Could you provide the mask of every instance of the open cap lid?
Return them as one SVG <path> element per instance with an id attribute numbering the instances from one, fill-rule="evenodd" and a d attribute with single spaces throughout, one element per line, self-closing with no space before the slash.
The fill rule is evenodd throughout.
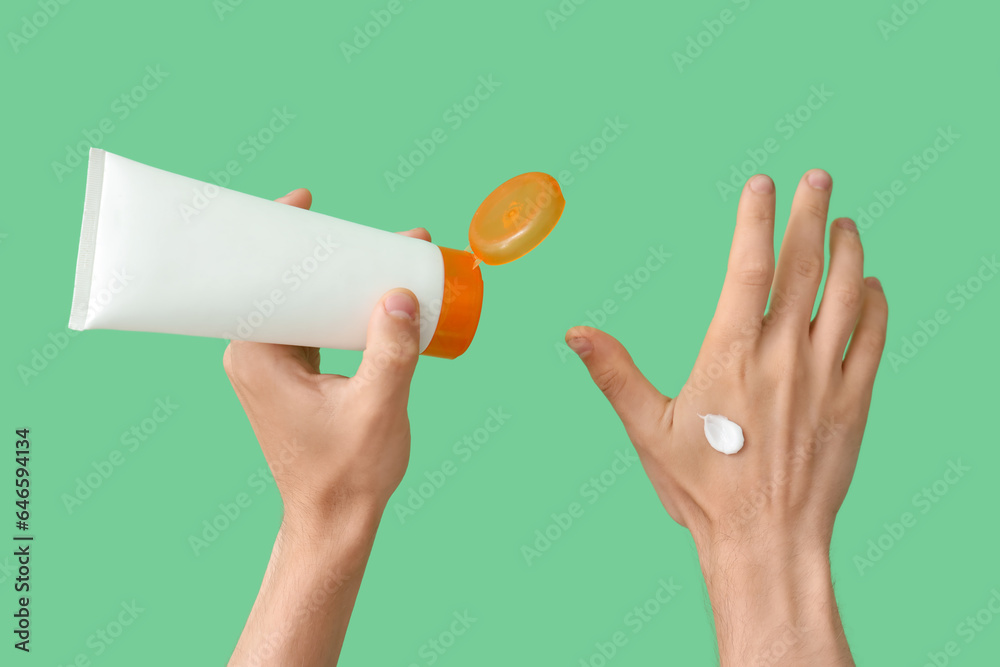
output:
<path id="1" fill-rule="evenodd" d="M 469 233 L 469 246 L 476 259 L 490 265 L 500 265 L 516 260 L 531 251 L 551 232 L 563 212 L 565 201 L 558 183 L 552 176 L 539 172 L 529 172 L 510 179 L 495 189 L 481 204 L 472 218 Z"/>
<path id="2" fill-rule="evenodd" d="M 514 177 L 496 188 L 479 207 L 473 217 L 469 231 L 470 252 L 441 247 L 444 276 L 444 286 L 437 326 L 430 342 L 422 353 L 426 355 L 453 359 L 465 352 L 471 343 L 477 330 L 483 302 L 483 281 L 478 265 L 480 261 L 492 265 L 508 263 L 530 252 L 550 233 L 560 218 L 565 202 L 557 181 L 546 173 L 532 172 Z"/>

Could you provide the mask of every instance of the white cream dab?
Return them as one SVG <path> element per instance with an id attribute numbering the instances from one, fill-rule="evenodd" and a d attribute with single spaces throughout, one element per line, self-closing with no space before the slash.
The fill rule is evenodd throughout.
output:
<path id="1" fill-rule="evenodd" d="M 728 455 L 734 454 L 741 450 L 744 444 L 744 437 L 742 429 L 739 425 L 720 415 L 708 414 L 709 415 L 697 415 L 704 420 L 704 432 L 709 443 L 715 450 Z"/>

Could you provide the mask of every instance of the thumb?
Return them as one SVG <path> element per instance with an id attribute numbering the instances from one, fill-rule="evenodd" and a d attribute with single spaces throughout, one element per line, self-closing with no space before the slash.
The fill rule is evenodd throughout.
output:
<path id="1" fill-rule="evenodd" d="M 371 383 L 382 399 L 389 401 L 402 400 L 405 404 L 409 391 L 409 386 L 418 359 L 420 328 L 419 305 L 413 293 L 405 289 L 395 289 L 385 294 L 373 312 L 368 327 L 366 348 L 355 379 Z"/>
<path id="2" fill-rule="evenodd" d="M 630 434 L 639 433 L 649 420 L 659 418 L 670 399 L 659 392 L 646 378 L 636 366 L 624 346 L 612 336 L 591 327 L 579 326 L 569 330 L 566 335 L 567 345 L 576 352 L 587 368 L 594 382 L 607 398 Z"/>

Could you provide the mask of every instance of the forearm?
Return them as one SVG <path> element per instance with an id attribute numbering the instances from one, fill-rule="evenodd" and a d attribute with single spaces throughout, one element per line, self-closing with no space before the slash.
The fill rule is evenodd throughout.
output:
<path id="1" fill-rule="evenodd" d="M 374 510 L 344 512 L 337 517 L 298 523 L 285 521 L 279 531 L 259 593 L 230 662 L 229 667 L 262 667 L 272 665 L 287 667 L 316 667 L 336 665 L 381 514 Z"/>
<path id="2" fill-rule="evenodd" d="M 719 540 L 699 543 L 699 556 L 713 610 L 722 667 L 754 667 L 807 664 L 816 667 L 841 667 L 854 665 L 844 633 L 833 591 L 827 547 L 788 546 L 780 539 L 772 539 L 758 545 L 734 544 Z"/>

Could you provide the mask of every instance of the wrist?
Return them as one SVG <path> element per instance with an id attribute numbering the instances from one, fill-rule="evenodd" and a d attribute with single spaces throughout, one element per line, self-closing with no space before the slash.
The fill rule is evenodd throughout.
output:
<path id="1" fill-rule="evenodd" d="M 375 502 L 346 502 L 329 507 L 286 507 L 279 532 L 279 539 L 288 551 L 314 554 L 319 557 L 333 556 L 340 562 L 356 560 L 366 561 L 372 547 L 384 507 Z"/>
<path id="2" fill-rule="evenodd" d="M 836 605 L 829 561 L 829 541 L 811 540 L 763 532 L 741 541 L 702 538 L 698 543 L 699 558 L 714 615 L 722 665 L 756 664 L 753 660 L 769 664 L 786 664 L 778 659 L 791 660 L 788 664 L 853 665 Z"/>
<path id="3" fill-rule="evenodd" d="M 828 550 L 816 548 L 793 549 L 776 541 L 766 545 L 713 543 L 710 547 L 700 543 L 698 547 L 700 564 L 713 605 L 717 598 L 725 597 L 729 601 L 739 599 L 769 609 L 771 614 L 791 618 L 800 618 L 806 609 L 798 609 L 803 606 L 816 606 L 814 602 L 832 603 L 833 592 Z"/>
<path id="4" fill-rule="evenodd" d="M 809 573 L 808 580 L 829 580 L 829 558 L 830 538 L 825 534 L 812 534 L 775 529 L 764 526 L 756 526 L 751 530 L 742 531 L 720 530 L 692 531 L 702 569 L 706 576 L 721 576 L 725 573 L 748 576 L 753 574 L 779 576 L 783 578 L 798 579 L 792 575 Z"/>

